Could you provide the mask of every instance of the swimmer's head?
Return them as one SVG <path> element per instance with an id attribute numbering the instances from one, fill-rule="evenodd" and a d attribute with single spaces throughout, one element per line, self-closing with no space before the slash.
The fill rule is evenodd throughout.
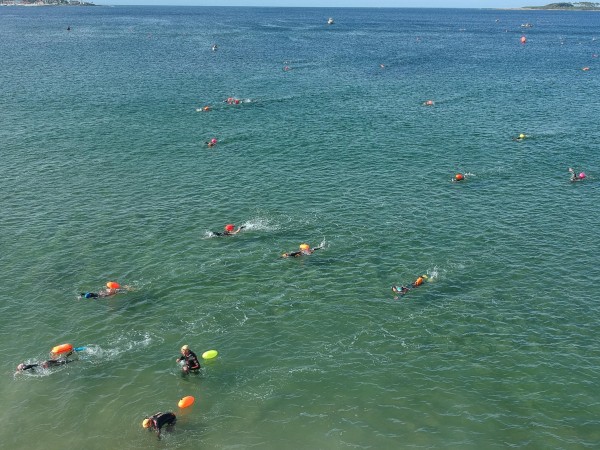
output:
<path id="1" fill-rule="evenodd" d="M 181 352 L 185 352 L 189 351 L 189 347 L 186 343 L 186 345 L 183 345 L 181 348 Z"/>
<path id="2" fill-rule="evenodd" d="M 147 418 L 143 420 L 142 425 L 143 428 L 148 428 L 150 427 L 152 422 L 151 419 Z"/>
<path id="3" fill-rule="evenodd" d="M 86 298 L 87 299 L 92 297 L 92 294 L 89 292 L 88 292 L 84 294 L 84 298 Z"/>
<path id="4" fill-rule="evenodd" d="M 226 230 L 224 231 L 230 232 L 234 231 L 235 226 L 232 224 L 227 224 L 228 225 L 225 225 L 224 229 Z"/>
<path id="5" fill-rule="evenodd" d="M 527 136 L 526 135 L 522 133 L 519 135 L 519 139 L 523 139 Z"/>
<path id="6" fill-rule="evenodd" d="M 25 364 L 24 363 L 20 363 L 17 367 L 17 371 L 23 371 L 25 367 Z"/>
<path id="7" fill-rule="evenodd" d="M 310 246 L 308 244 L 304 243 L 300 245 L 299 248 L 301 251 L 305 251 L 310 249 Z"/>

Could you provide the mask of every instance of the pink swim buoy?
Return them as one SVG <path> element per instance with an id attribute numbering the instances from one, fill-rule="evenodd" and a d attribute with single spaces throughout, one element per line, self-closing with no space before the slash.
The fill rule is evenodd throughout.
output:
<path id="1" fill-rule="evenodd" d="M 579 175 L 579 178 L 582 179 L 586 178 L 586 174 L 583 172 L 582 171 Z"/>
<path id="2" fill-rule="evenodd" d="M 211 143 L 214 144 L 218 143 L 217 142 L 217 139 L 213 138 L 212 140 L 211 138 Z"/>

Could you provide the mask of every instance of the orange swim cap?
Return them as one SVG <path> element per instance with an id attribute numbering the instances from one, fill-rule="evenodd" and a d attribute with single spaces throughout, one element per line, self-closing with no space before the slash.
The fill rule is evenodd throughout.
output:
<path id="1" fill-rule="evenodd" d="M 310 246 L 308 244 L 304 243 L 300 245 L 299 248 L 302 251 L 309 250 L 310 248 Z"/>
<path id="2" fill-rule="evenodd" d="M 225 226 L 225 230 L 229 232 L 234 231 L 235 226 L 232 224 L 228 224 L 226 225 Z"/>

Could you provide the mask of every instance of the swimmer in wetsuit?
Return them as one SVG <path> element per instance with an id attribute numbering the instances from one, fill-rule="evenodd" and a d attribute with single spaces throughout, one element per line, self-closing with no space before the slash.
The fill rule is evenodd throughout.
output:
<path id="1" fill-rule="evenodd" d="M 197 372 L 201 367 L 197 357 L 195 353 L 189 349 L 189 345 L 185 345 L 181 347 L 181 354 L 183 355 L 176 359 L 177 362 L 184 362 L 182 367 L 182 371 L 184 374 L 188 374 L 191 372 Z"/>
<path id="2" fill-rule="evenodd" d="M 585 173 L 582 172 L 578 174 L 575 172 L 573 168 L 569 168 L 568 170 L 570 173 L 570 181 L 573 182 L 582 181 L 586 177 Z"/>
<path id="3" fill-rule="evenodd" d="M 428 279 L 427 275 L 424 274 L 416 279 L 413 283 L 411 283 L 410 287 L 404 286 L 392 286 L 392 292 L 393 292 L 398 295 L 394 298 L 397 299 L 402 296 L 408 293 L 410 290 L 420 286 Z"/>
<path id="4" fill-rule="evenodd" d="M 237 234 L 246 227 L 243 225 L 237 228 L 237 230 L 236 230 L 234 225 L 232 224 L 229 224 L 225 225 L 224 230 L 223 232 L 213 232 L 214 235 L 219 236 L 231 236 Z"/>
<path id="5" fill-rule="evenodd" d="M 146 428 L 150 430 L 156 430 L 158 438 L 160 438 L 161 432 L 162 427 L 166 425 L 168 429 L 173 426 L 176 422 L 176 415 L 171 412 L 158 412 L 153 415 L 143 420 L 142 424 L 143 428 Z"/>
<path id="6" fill-rule="evenodd" d="M 82 293 L 80 295 L 81 298 L 103 298 L 115 295 L 120 292 L 126 292 L 126 289 L 112 289 L 109 288 L 98 291 L 97 293 L 90 292 Z"/>
<path id="7" fill-rule="evenodd" d="M 396 286 L 392 286 L 392 292 L 401 296 L 409 292 L 410 289 L 408 287 L 404 286 L 399 286 L 401 287 Z"/>
<path id="8" fill-rule="evenodd" d="M 122 287 L 117 284 L 116 285 L 110 282 L 109 281 L 106 288 L 98 291 L 97 293 L 91 292 L 80 293 L 80 298 L 87 298 L 85 299 L 94 298 L 103 298 L 115 295 L 119 293 L 123 293 L 129 291 L 131 288 L 128 286 L 124 286 Z"/>
<path id="9" fill-rule="evenodd" d="M 307 244 L 304 243 L 299 246 L 299 250 L 298 251 L 290 252 L 283 253 L 282 256 L 284 258 L 293 257 L 297 257 L 311 254 L 315 251 L 324 248 L 321 246 L 312 248 Z"/>
<path id="10" fill-rule="evenodd" d="M 67 364 L 74 361 L 68 359 L 69 356 L 73 354 L 73 352 L 69 352 L 68 354 L 63 357 L 58 358 L 54 359 L 50 359 L 39 363 L 30 364 L 22 363 L 17 366 L 17 372 L 22 372 L 28 370 L 34 370 L 39 367 L 46 369 Z"/>

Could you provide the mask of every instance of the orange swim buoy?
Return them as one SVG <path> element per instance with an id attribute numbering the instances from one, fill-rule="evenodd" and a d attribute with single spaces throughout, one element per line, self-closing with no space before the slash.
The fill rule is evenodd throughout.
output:
<path id="1" fill-rule="evenodd" d="M 421 277 L 417 278 L 417 279 L 414 284 L 416 286 L 420 286 L 423 282 L 423 278 Z"/>
<path id="2" fill-rule="evenodd" d="M 185 396 L 187 397 L 183 397 L 178 403 L 178 406 L 181 408 L 186 408 L 190 406 L 195 402 L 195 398 L 192 396 Z"/>
<path id="3" fill-rule="evenodd" d="M 74 350 L 72 345 L 67 343 L 68 344 L 64 344 L 58 345 L 52 348 L 51 353 L 51 354 L 55 355 L 59 355 L 64 353 L 68 353 Z"/>
<path id="4" fill-rule="evenodd" d="M 462 181 L 464 179 L 464 175 L 460 173 L 459 173 L 455 175 L 455 180 L 458 181 Z"/>
<path id="5" fill-rule="evenodd" d="M 110 281 L 106 283 L 107 288 L 112 289 L 119 289 L 120 287 L 119 283 Z"/>
<path id="6" fill-rule="evenodd" d="M 527 38 L 524 36 L 522 36 L 520 40 L 521 43 L 524 44 L 527 42 Z"/>

